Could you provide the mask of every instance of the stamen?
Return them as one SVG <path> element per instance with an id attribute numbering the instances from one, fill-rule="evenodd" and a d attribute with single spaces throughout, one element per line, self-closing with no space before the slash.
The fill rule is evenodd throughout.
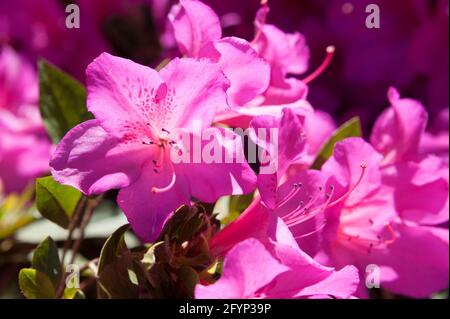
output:
<path id="1" fill-rule="evenodd" d="M 278 208 L 280 207 L 287 202 L 296 195 L 302 186 L 302 183 L 295 183 L 294 182 L 293 187 L 289 193 L 285 197 L 277 206 Z"/>
<path id="2" fill-rule="evenodd" d="M 333 193 L 333 189 L 331 189 L 331 192 L 325 196 L 327 199 L 323 205 L 322 205 L 318 208 L 308 213 L 307 212 L 307 211 L 313 204 L 317 199 L 309 204 L 309 208 L 308 205 L 303 209 L 303 213 L 299 214 L 298 215 L 298 211 L 300 207 L 293 212 L 294 214 L 285 222 L 289 226 L 293 226 L 306 221 L 316 216 L 324 211 L 325 211 L 325 209 L 329 207 L 329 203 L 331 200 Z M 294 212 L 297 211 L 297 213 Z"/>
<path id="3" fill-rule="evenodd" d="M 171 189 L 174 185 L 176 181 L 176 175 L 174 171 L 172 173 L 172 177 L 170 183 L 166 186 L 162 188 L 153 187 L 152 190 L 152 192 L 156 194 L 159 193 L 165 192 Z"/>
<path id="4" fill-rule="evenodd" d="M 170 134 L 170 132 L 164 128 L 161 129 L 161 130 L 166 133 L 169 134 Z"/>
<path id="5" fill-rule="evenodd" d="M 159 135 L 156 132 L 155 128 L 152 126 L 150 122 L 146 122 L 146 124 L 150 130 L 150 131 L 154 138 L 155 138 Z"/>
<path id="6" fill-rule="evenodd" d="M 330 64 L 334 55 L 335 50 L 335 46 L 329 46 L 325 49 L 327 54 L 324 60 L 320 66 L 313 72 L 305 78 L 304 77 L 303 81 L 306 85 L 315 79 L 321 74 L 322 74 L 325 70 Z"/>
<path id="7" fill-rule="evenodd" d="M 365 171 L 367 167 L 367 164 L 364 162 L 363 161 L 360 165 L 360 166 L 362 170 L 359 178 L 353 187 L 339 198 L 329 204 L 327 208 L 333 207 L 334 206 L 339 203 L 345 199 L 357 188 L 360 183 L 362 179 L 365 174 Z"/>
<path id="8" fill-rule="evenodd" d="M 326 225 L 326 222 L 323 222 L 321 226 L 316 229 L 315 230 L 308 233 L 293 237 L 295 238 L 293 239 L 299 239 L 307 237 L 312 235 L 316 233 L 321 231 Z"/>
<path id="9" fill-rule="evenodd" d="M 166 162 L 170 171 L 171 171 L 171 179 L 170 183 L 166 186 L 161 188 L 154 187 L 152 188 L 152 192 L 156 194 L 156 193 L 160 193 L 165 192 L 171 189 L 174 185 L 176 181 L 176 175 L 175 170 L 171 161 L 170 158 Z M 163 147 L 161 150 L 161 155 L 160 164 L 161 166 L 164 162 L 164 158 L 165 150 Z"/>

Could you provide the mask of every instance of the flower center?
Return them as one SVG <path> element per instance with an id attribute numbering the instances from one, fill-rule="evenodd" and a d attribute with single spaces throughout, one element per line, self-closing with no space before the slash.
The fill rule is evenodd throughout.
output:
<path id="1" fill-rule="evenodd" d="M 169 171 L 171 177 L 170 181 L 167 186 L 161 187 L 152 187 L 152 192 L 156 194 L 168 191 L 175 185 L 176 179 L 176 173 L 172 161 L 170 157 L 170 150 L 172 147 L 177 150 L 179 155 L 182 156 L 182 151 L 177 142 L 173 140 L 170 136 L 171 132 L 164 128 L 161 129 L 161 133 L 159 135 L 150 123 L 147 124 L 152 134 L 151 135 L 155 137 L 155 140 L 149 139 L 151 140 L 142 141 L 142 145 L 154 146 L 158 147 L 159 151 L 157 159 L 152 159 L 153 169 L 154 173 L 160 174 L 162 169 L 165 169 Z"/>

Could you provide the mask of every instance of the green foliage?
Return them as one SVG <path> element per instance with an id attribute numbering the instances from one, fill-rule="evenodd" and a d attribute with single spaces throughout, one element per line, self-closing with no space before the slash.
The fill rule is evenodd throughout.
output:
<path id="1" fill-rule="evenodd" d="M 40 91 L 39 104 L 41 115 L 49 135 L 55 143 L 59 142 L 64 135 L 73 127 L 78 124 L 92 118 L 92 115 L 86 110 L 86 91 L 83 85 L 61 70 L 42 59 L 38 64 L 39 72 L 39 87 Z"/>
<path id="2" fill-rule="evenodd" d="M 59 184 L 50 176 L 46 177 L 36 179 L 36 205 L 38 210 L 42 216 L 64 228 L 68 228 L 72 214 L 73 214 L 82 195 L 79 191 L 72 187 Z"/>
<path id="3" fill-rule="evenodd" d="M 101 273 L 107 265 L 115 261 L 120 255 L 128 250 L 124 237 L 126 232 L 129 228 L 129 224 L 125 224 L 116 230 L 106 241 L 102 248 L 100 255 L 98 267 L 98 272 Z"/>
<path id="4" fill-rule="evenodd" d="M 55 288 L 60 280 L 60 275 L 62 267 L 59 257 L 58 253 L 58 249 L 55 243 L 51 237 L 47 237 L 39 244 L 35 251 L 33 255 L 32 262 L 32 267 L 38 271 L 44 274 L 49 278 L 52 283 Z"/>
<path id="5" fill-rule="evenodd" d="M 34 252 L 32 259 L 32 268 L 25 268 L 20 271 L 19 276 L 19 287 L 25 297 L 29 299 L 53 299 L 58 297 L 57 292 L 60 284 L 64 284 L 62 276 L 63 276 L 63 267 L 58 254 L 58 248 L 51 237 L 47 237 L 38 245 Z M 62 293 L 64 299 L 73 299 L 84 298 L 84 295 L 82 291 L 76 288 L 65 287 L 64 291 Z"/>
<path id="6" fill-rule="evenodd" d="M 19 285 L 20 289 L 26 298 L 31 299 L 55 299 L 55 289 L 51 281 L 47 275 L 35 269 L 25 268 L 20 271 L 19 276 Z"/>
<path id="7" fill-rule="evenodd" d="M 51 299 L 56 297 L 56 290 L 61 277 L 62 266 L 59 258 L 57 246 L 51 237 L 47 237 L 40 243 L 34 252 L 32 259 L 32 268 L 22 269 L 19 274 L 19 285 L 22 292 L 26 298 L 33 299 Z"/>
<path id="8" fill-rule="evenodd" d="M 354 117 L 346 122 L 337 129 L 336 131 L 324 145 L 315 160 L 311 167 L 313 169 L 320 169 L 326 161 L 333 153 L 334 147 L 337 142 L 341 141 L 346 138 L 351 137 L 361 137 L 362 133 L 360 121 L 358 117 Z"/>
<path id="9" fill-rule="evenodd" d="M 220 198 L 216 203 L 213 210 L 214 214 L 217 214 L 217 219 L 220 220 L 222 227 L 226 226 L 236 219 L 251 203 L 254 197 L 254 192 L 244 195 L 239 195 L 225 196 Z"/>
<path id="10" fill-rule="evenodd" d="M 117 229 L 106 241 L 101 251 L 98 268 L 98 296 L 101 298 L 137 298 L 139 294 L 139 283 L 144 282 L 141 268 L 138 261 L 142 259 L 143 254 L 139 252 L 131 252 L 128 248 L 125 241 L 125 234 L 130 225 L 126 224 Z"/>

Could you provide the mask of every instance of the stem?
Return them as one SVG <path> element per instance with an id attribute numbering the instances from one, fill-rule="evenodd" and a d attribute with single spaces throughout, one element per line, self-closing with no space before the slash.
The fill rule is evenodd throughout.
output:
<path id="1" fill-rule="evenodd" d="M 61 264 L 64 265 L 66 255 L 70 245 L 72 238 L 73 233 L 85 207 L 87 200 L 87 199 L 84 195 L 79 202 L 76 209 L 74 214 L 69 224 L 68 231 L 69 231 L 68 236 L 64 244 L 64 246 L 61 260 Z"/>
<path id="2" fill-rule="evenodd" d="M 92 200 L 89 200 L 86 207 L 85 213 L 82 220 L 81 224 L 79 228 L 80 229 L 80 233 L 78 238 L 72 248 L 72 257 L 70 263 L 74 263 L 74 261 L 79 250 L 81 246 L 81 244 L 84 239 L 84 235 L 85 229 L 91 218 L 95 209 L 98 207 L 101 202 L 104 196 L 100 196 Z"/>
<path id="3" fill-rule="evenodd" d="M 77 207 L 77 209 L 71 222 L 69 226 L 69 232 L 68 237 L 65 243 L 63 252 L 62 261 L 62 266 L 63 266 L 61 278 L 56 291 L 56 298 L 59 299 L 63 296 L 66 276 L 66 274 L 64 271 L 64 260 L 68 250 L 72 237 L 74 231 L 82 214 L 83 218 L 79 227 L 80 231 L 80 235 L 75 243 L 72 247 L 72 254 L 70 264 L 74 263 L 74 261 L 79 250 L 82 242 L 84 238 L 84 233 L 85 229 L 89 222 L 92 216 L 94 211 L 99 205 L 103 198 L 103 194 L 94 199 L 88 199 L 84 196 Z"/>

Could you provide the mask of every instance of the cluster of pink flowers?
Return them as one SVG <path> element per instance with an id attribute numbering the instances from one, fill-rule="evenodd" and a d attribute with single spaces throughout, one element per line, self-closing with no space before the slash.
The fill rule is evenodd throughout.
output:
<path id="1" fill-rule="evenodd" d="M 35 178 L 49 171 L 48 163 L 52 150 L 52 146 L 47 136 L 39 114 L 38 104 L 38 85 L 37 76 L 33 68 L 24 58 L 20 56 L 9 47 L 5 46 L 0 50 L 0 193 L 20 192 Z"/>
<path id="2" fill-rule="evenodd" d="M 323 72 L 332 59 L 334 47 L 327 47 L 325 61 L 314 71 L 309 73 L 309 49 L 301 33 L 287 33 L 266 21 L 270 10 L 267 1 L 263 1 L 255 19 L 255 34 L 252 42 L 236 37 L 223 37 L 219 19 L 212 9 L 198 0 L 180 0 L 169 12 L 170 29 L 182 57 L 173 59 L 159 71 L 103 52 L 86 69 L 87 109 L 96 117 L 71 129 L 57 146 L 50 159 L 50 172 L 59 183 L 75 187 L 87 195 L 100 194 L 112 189 L 119 189 L 117 202 L 137 235 L 146 242 L 155 241 L 177 208 L 197 202 L 214 203 L 222 196 L 256 193 L 251 204 L 239 217 L 220 231 L 210 243 L 213 253 L 224 262 L 220 279 L 213 284 L 199 283 L 194 291 L 197 298 L 363 298 L 368 296 L 368 266 L 375 266 L 381 286 L 396 294 L 421 298 L 448 287 L 449 237 L 448 224 L 449 212 L 448 128 L 435 133 L 426 132 L 428 114 L 419 101 L 401 97 L 396 88 L 390 88 L 387 95 L 390 106 L 378 118 L 367 141 L 360 137 L 346 138 L 335 144 L 333 155 L 317 170 L 311 167 L 322 146 L 337 128 L 329 114 L 314 109 L 308 101 L 308 84 Z M 0 179 L 6 192 L 21 190 L 30 179 L 46 172 L 52 147 L 45 133 L 37 108 L 37 82 L 34 70 L 6 46 L 0 54 Z M 257 174 L 246 161 L 200 162 L 174 163 L 171 152 L 194 157 L 182 134 L 194 141 L 198 134 L 207 135 L 218 144 L 223 157 L 235 159 L 244 157 L 245 148 L 240 136 L 234 133 L 223 134 L 225 126 L 255 129 L 276 129 L 278 145 L 274 148 L 266 141 L 250 136 L 251 141 L 277 159 L 276 171 L 265 174 L 263 164 Z M 200 123 L 200 131 L 192 129 L 195 123 Z M 441 117 L 448 123 L 448 112 Z"/>

